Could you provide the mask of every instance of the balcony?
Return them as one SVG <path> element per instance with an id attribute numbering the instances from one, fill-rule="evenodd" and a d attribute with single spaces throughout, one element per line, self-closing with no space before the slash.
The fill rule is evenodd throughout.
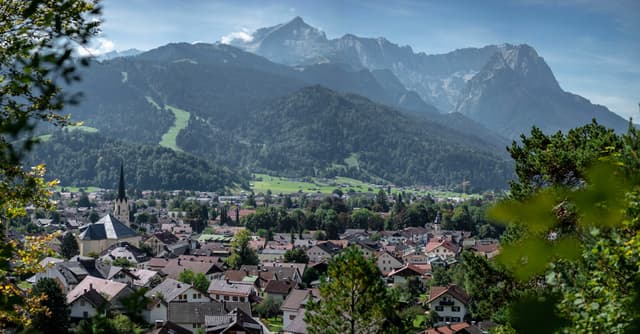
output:
<path id="1" fill-rule="evenodd" d="M 454 305 L 454 302 L 452 301 L 441 301 L 440 300 L 439 305 L 444 306 L 450 306 Z"/>

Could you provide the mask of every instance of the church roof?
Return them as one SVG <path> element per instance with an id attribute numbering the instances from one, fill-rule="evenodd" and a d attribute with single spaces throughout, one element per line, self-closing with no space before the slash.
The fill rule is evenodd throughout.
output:
<path id="1" fill-rule="evenodd" d="M 82 229 L 78 239 L 83 240 L 89 240 L 120 239 L 137 236 L 136 232 L 121 222 L 111 214 L 107 214 L 95 223 L 88 225 Z"/>

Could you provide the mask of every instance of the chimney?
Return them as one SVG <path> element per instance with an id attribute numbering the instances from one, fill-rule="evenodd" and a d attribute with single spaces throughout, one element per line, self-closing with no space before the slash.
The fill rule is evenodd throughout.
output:
<path id="1" fill-rule="evenodd" d="M 181 260 L 179 257 L 177 262 L 178 266 L 182 265 L 181 264 Z"/>
<path id="2" fill-rule="evenodd" d="M 92 290 L 93 290 L 93 285 L 91 282 L 89 285 L 89 289 Z"/>

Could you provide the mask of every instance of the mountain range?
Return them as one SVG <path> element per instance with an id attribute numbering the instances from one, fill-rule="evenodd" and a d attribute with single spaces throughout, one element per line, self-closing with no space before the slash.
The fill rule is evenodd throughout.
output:
<path id="1" fill-rule="evenodd" d="M 562 90 L 549 67 L 531 46 L 523 45 L 505 45 L 464 49 L 441 55 L 416 54 L 409 46 L 400 47 L 382 38 L 365 38 L 349 35 L 329 40 L 324 33 L 297 18 L 287 23 L 257 30 L 249 40 L 210 44 L 171 43 L 145 52 L 132 50 L 128 56 L 116 54 L 98 60 L 82 72 L 82 83 L 69 88 L 84 93 L 84 102 L 68 108 L 73 117 L 100 131 L 99 138 L 86 139 L 92 142 L 117 140 L 117 145 L 94 145 L 87 157 L 101 156 L 100 150 L 121 147 L 131 157 L 129 145 L 161 145 L 180 154 L 170 158 L 182 164 L 189 155 L 219 171 L 209 175 L 200 169 L 194 173 L 216 181 L 216 190 L 230 184 L 219 179 L 223 172 L 237 184 L 245 184 L 248 172 L 265 172 L 288 176 L 349 176 L 372 182 L 392 182 L 400 184 L 424 184 L 455 188 L 464 182 L 473 191 L 505 188 L 514 171 L 504 147 L 521 133 L 526 133 L 535 125 L 548 132 L 568 129 L 590 121 L 594 116 L 600 122 L 619 131 L 626 129 L 628 123 L 605 108 Z M 64 165 L 65 170 L 98 168 L 96 164 L 83 161 L 82 145 L 73 146 L 81 151 L 70 160 L 62 162 L 48 151 L 65 152 L 63 136 L 55 136 L 47 148 L 34 152 L 34 161 Z M 150 177 L 139 177 L 153 159 L 132 159 L 137 174 L 128 177 L 144 186 Z M 184 187 L 201 189 L 202 184 L 191 179 Z M 180 181 L 163 181 L 165 186 L 180 187 Z M 85 178 L 90 183 L 98 173 L 90 170 Z M 98 177 L 102 184 L 109 177 Z"/>
<path id="2" fill-rule="evenodd" d="M 417 93 L 423 101 L 434 106 L 443 113 L 458 112 L 509 138 L 516 138 L 522 133 L 527 133 L 534 125 L 546 132 L 564 131 L 584 124 L 595 118 L 601 123 L 619 131 L 626 131 L 629 122 L 602 106 L 592 104 L 586 99 L 562 90 L 549 67 L 532 46 L 506 44 L 456 50 L 449 53 L 432 55 L 414 52 L 410 46 L 399 46 L 383 38 L 366 38 L 348 34 L 336 39 L 328 39 L 323 32 L 305 23 L 302 18 L 297 17 L 289 22 L 258 30 L 247 39 L 236 39 L 228 42 L 232 45 L 265 57 L 275 62 L 293 66 L 307 66 L 315 64 L 342 64 L 354 69 L 383 70 L 390 71 L 408 91 Z"/>

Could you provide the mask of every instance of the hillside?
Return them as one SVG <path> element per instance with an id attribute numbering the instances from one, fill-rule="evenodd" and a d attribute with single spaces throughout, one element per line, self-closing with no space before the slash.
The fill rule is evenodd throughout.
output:
<path id="1" fill-rule="evenodd" d="M 410 116 L 356 95 L 342 95 L 320 86 L 306 88 L 279 100 L 255 114 L 242 130 L 254 151 L 257 167 L 269 170 L 278 170 L 291 174 L 312 175 L 319 170 L 324 171 L 329 177 L 333 174 L 364 178 L 368 175 L 403 184 L 435 184 L 452 186 L 468 179 L 476 190 L 501 187 L 511 175 L 511 166 L 504 155 L 496 154 L 493 148 L 477 139 L 445 128 L 438 124 Z"/>
<path id="2" fill-rule="evenodd" d="M 28 160 L 32 163 L 45 163 L 47 167 L 47 177 L 60 180 L 61 184 L 68 186 L 96 186 L 106 188 L 113 188 L 117 185 L 120 162 L 124 161 L 125 175 L 128 185 L 136 189 L 167 190 L 180 189 L 193 190 L 221 191 L 241 184 L 248 185 L 246 175 L 240 175 L 227 169 L 217 167 L 202 159 L 163 147 L 131 143 L 107 138 L 97 133 L 89 133 L 81 131 L 57 131 L 44 142 L 36 146 L 28 155 Z"/>

